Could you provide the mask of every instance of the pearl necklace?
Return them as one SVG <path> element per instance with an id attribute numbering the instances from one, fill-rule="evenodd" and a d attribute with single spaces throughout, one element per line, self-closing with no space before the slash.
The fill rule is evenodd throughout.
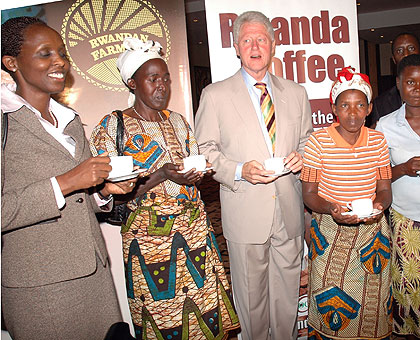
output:
<path id="1" fill-rule="evenodd" d="M 146 122 L 154 122 L 152 121 L 146 120 L 143 116 L 138 113 L 134 106 L 132 106 L 132 108 L 136 115 L 142 120 Z M 164 119 L 161 114 L 161 111 L 158 111 L 158 114 L 162 122 L 163 120 L 164 122 Z"/>

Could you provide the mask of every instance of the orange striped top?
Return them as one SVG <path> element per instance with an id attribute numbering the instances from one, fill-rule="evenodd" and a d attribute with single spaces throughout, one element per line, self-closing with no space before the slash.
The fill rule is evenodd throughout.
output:
<path id="1" fill-rule="evenodd" d="M 380 179 L 392 179 L 388 148 L 384 136 L 381 132 L 363 127 L 356 143 L 352 145 L 346 142 L 336 129 L 339 123 L 334 123 L 330 127 L 315 131 L 310 137 L 306 144 L 301 175 L 301 180 L 307 182 L 318 182 L 318 195 L 330 202 L 336 202 L 344 206 L 348 202 L 360 198 L 369 198 L 373 200 L 376 196 L 376 182 Z"/>

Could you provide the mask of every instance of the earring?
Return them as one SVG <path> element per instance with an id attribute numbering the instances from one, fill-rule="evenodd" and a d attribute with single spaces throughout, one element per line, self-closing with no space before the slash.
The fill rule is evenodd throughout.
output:
<path id="1" fill-rule="evenodd" d="M 128 84 L 129 88 L 133 90 L 136 89 L 136 85 L 135 81 L 131 78 L 127 81 L 127 86 Z"/>

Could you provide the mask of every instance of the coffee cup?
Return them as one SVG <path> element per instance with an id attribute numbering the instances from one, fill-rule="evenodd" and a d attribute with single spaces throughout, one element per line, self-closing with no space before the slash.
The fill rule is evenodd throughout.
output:
<path id="1" fill-rule="evenodd" d="M 266 170 L 271 170 L 275 172 L 275 174 L 279 174 L 283 172 L 284 170 L 285 165 L 284 162 L 286 157 L 275 157 L 267 159 L 264 162 L 264 166 Z"/>
<path id="2" fill-rule="evenodd" d="M 110 157 L 110 164 L 112 168 L 108 176 L 108 178 L 113 178 L 123 176 L 129 174 L 133 171 L 133 160 L 132 156 L 114 156 Z"/>
<path id="3" fill-rule="evenodd" d="M 206 160 L 204 155 L 192 155 L 194 156 L 190 156 L 183 158 L 183 164 L 185 173 L 186 172 L 194 168 L 198 171 L 204 171 L 206 168 Z"/>
<path id="4" fill-rule="evenodd" d="M 345 205 L 356 215 L 361 216 L 366 216 L 370 215 L 373 211 L 373 203 L 371 199 L 369 198 L 366 198 L 362 199 L 358 199 L 354 200 L 349 203 Z"/>

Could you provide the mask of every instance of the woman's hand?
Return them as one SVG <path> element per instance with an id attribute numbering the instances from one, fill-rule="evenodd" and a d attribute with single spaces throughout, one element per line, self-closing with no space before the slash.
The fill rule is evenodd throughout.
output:
<path id="1" fill-rule="evenodd" d="M 89 158 L 77 166 L 69 171 L 56 177 L 58 183 L 64 196 L 78 190 L 88 189 L 89 188 L 100 184 L 104 182 L 112 168 L 110 165 L 110 159 L 107 152 L 99 156 Z"/>
<path id="2" fill-rule="evenodd" d="M 157 171 L 161 171 L 161 176 L 174 182 L 181 185 L 191 185 L 202 179 L 204 173 L 200 172 L 197 172 L 193 169 L 192 169 L 185 173 L 179 173 L 178 171 L 184 170 L 182 165 L 177 165 L 170 163 L 166 163 Z"/>
<path id="3" fill-rule="evenodd" d="M 363 223 L 367 224 L 378 223 L 381 219 L 384 213 L 384 208 L 382 204 L 380 203 L 375 203 L 374 201 L 373 206 L 373 208 L 382 212 L 373 216 L 365 218 L 359 219 L 364 222 Z"/>
<path id="4" fill-rule="evenodd" d="M 379 210 L 382 212 L 370 217 L 359 218 L 356 214 L 348 214 L 347 212 L 344 216 L 343 213 L 347 211 L 338 204 L 334 202 L 334 206 L 331 211 L 331 214 L 336 222 L 339 224 L 352 224 L 350 225 L 362 223 L 367 224 L 371 224 L 379 222 L 383 215 L 384 208 L 380 203 L 374 204 L 373 208 Z"/>
<path id="5" fill-rule="evenodd" d="M 357 217 L 359 216 L 355 215 L 349 215 L 347 214 L 343 215 L 344 211 L 345 213 L 346 211 L 340 204 L 336 203 L 331 203 L 330 212 L 333 218 L 337 223 L 338 224 L 343 224 L 352 225 L 360 223 L 362 220 Z"/>
<path id="6" fill-rule="evenodd" d="M 212 168 L 212 163 L 211 163 L 207 161 L 206 162 L 206 169 L 210 169 L 205 171 L 204 171 L 203 175 L 213 174 L 214 172 L 214 170 L 209 168 Z"/>
<path id="7" fill-rule="evenodd" d="M 416 156 L 418 157 L 413 157 L 406 162 L 404 167 L 405 169 L 406 175 L 411 177 L 415 177 L 420 175 L 420 156 Z"/>
<path id="8" fill-rule="evenodd" d="M 123 195 L 132 192 L 135 187 L 138 177 L 136 177 L 136 178 L 125 181 L 115 182 L 116 183 L 105 181 L 105 182 L 104 186 L 100 191 L 103 196 L 108 196 L 111 194 Z"/>
<path id="9" fill-rule="evenodd" d="M 357 215 L 343 215 L 344 211 L 345 213 L 346 211 L 340 204 L 336 203 L 330 203 L 330 213 L 333 218 L 337 223 L 338 224 L 357 224 L 358 219 Z"/>
<path id="10" fill-rule="evenodd" d="M 392 182 L 396 181 L 398 179 L 403 176 L 408 176 L 413 177 L 420 176 L 420 156 L 415 156 L 408 160 L 407 162 L 396 165 L 392 167 Z"/>
<path id="11" fill-rule="evenodd" d="M 138 176 L 134 178 L 129 180 L 124 181 L 116 182 L 115 183 L 106 181 L 103 187 L 100 191 L 100 193 L 104 196 L 109 196 L 109 194 L 120 195 L 124 195 L 129 193 L 132 192 L 135 187 L 139 177 Z M 137 166 L 136 165 L 133 169 L 133 172 L 141 168 Z"/>

